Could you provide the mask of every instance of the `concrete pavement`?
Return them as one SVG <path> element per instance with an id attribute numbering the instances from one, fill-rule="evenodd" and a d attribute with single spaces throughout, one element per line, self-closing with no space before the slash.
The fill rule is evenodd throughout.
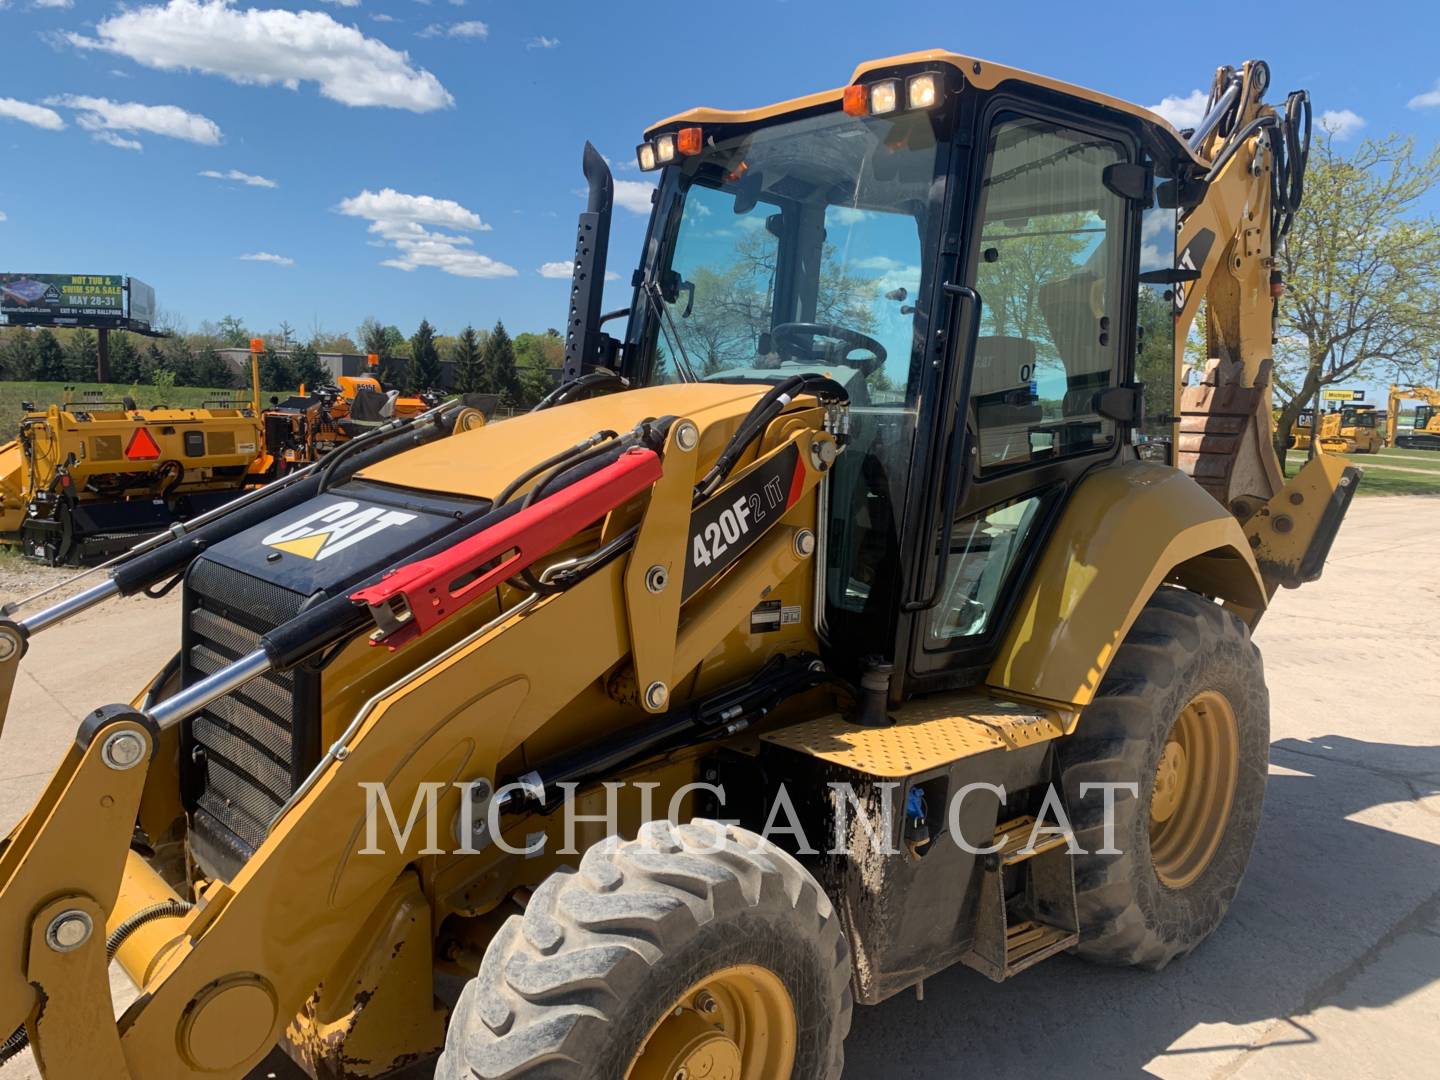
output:
<path id="1" fill-rule="evenodd" d="M 1061 956 L 999 987 L 963 968 L 929 980 L 923 1003 L 907 995 L 856 1013 L 845 1076 L 864 1079 L 900 1076 L 1152 1076 L 1173 1080 L 1436 1075 L 1440 1064 L 1440 499 L 1397 497 L 1357 500 L 1321 582 L 1278 597 L 1259 632 L 1272 698 L 1272 770 L 1265 817 L 1247 880 L 1220 932 L 1193 955 L 1156 974 L 1096 967 Z M 37 639 L 22 668 L 0 752 L 0 829 L 24 812 L 62 753 L 79 715 L 100 703 L 123 699 L 176 648 L 178 627 L 174 596 L 164 601 L 127 601 L 87 615 Z M 11 1065 L 6 1078 L 33 1078 L 28 1062 Z M 257 1074 L 296 1075 L 278 1062 Z"/>

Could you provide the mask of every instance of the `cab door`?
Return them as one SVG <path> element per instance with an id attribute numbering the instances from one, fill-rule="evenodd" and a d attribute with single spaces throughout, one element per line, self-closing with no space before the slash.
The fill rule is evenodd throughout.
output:
<path id="1" fill-rule="evenodd" d="M 1096 407 L 1101 395 L 1128 382 L 1133 355 L 1140 202 L 1117 192 L 1116 169 L 1136 164 L 1138 149 L 1130 134 L 1087 117 L 1036 108 L 1023 100 L 1001 98 L 987 108 L 971 184 L 963 280 L 979 297 L 951 288 L 955 303 L 969 307 L 953 324 L 979 319 L 951 341 L 950 365 L 961 365 L 956 426 L 929 489 L 943 506 L 947 481 L 940 468 L 953 469 L 955 513 L 918 545 L 914 598 L 910 604 L 908 692 L 978 681 L 988 665 L 1023 580 L 1070 490 L 1087 471 L 1116 460 L 1131 433 Z"/>

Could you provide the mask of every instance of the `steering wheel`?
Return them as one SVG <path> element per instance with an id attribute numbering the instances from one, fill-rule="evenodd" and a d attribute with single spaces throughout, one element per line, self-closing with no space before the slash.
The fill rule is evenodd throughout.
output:
<path id="1" fill-rule="evenodd" d="M 882 367 L 887 357 L 887 350 L 878 340 L 861 332 L 837 325 L 808 322 L 790 322 L 777 325 L 771 331 L 772 343 L 778 352 L 808 363 L 830 364 L 835 363 L 859 367 L 863 376 L 868 376 Z M 863 349 L 872 354 L 855 363 L 849 359 L 849 354 L 857 349 Z M 816 344 L 815 337 L 832 338 L 831 344 Z"/>

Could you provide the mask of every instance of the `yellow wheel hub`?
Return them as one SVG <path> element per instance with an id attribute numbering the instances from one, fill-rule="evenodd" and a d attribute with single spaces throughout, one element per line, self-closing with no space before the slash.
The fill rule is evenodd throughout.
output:
<path id="1" fill-rule="evenodd" d="M 1239 774 L 1239 733 L 1234 711 L 1227 698 L 1217 691 L 1204 691 L 1190 701 L 1172 724 L 1156 769 L 1150 803 L 1150 847 L 1153 866 L 1160 881 L 1169 888 L 1180 889 L 1192 884 L 1210 864 L 1225 833 Z"/>
<path id="2" fill-rule="evenodd" d="M 626 1073 L 627 1080 L 760 1080 L 789 1075 L 793 1070 L 798 1025 L 793 1002 L 781 979 L 769 970 L 752 964 L 723 969 L 695 983 L 673 1002 L 645 1039 Z"/>

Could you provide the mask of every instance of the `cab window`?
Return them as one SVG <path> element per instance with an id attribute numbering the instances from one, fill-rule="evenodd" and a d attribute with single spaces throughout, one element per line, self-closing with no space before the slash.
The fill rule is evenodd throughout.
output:
<path id="1" fill-rule="evenodd" d="M 1122 240 L 1127 203 L 1103 184 L 1104 168 L 1126 159 L 1123 148 L 1114 141 L 1041 119 L 1016 117 L 996 123 L 989 140 L 983 187 L 975 282 L 983 301 L 983 321 L 974 359 L 970 400 L 978 431 L 978 455 L 981 474 L 1107 447 L 1117 438 L 1114 422 L 1094 412 L 1096 393 L 1115 384 L 1120 333 Z"/>

